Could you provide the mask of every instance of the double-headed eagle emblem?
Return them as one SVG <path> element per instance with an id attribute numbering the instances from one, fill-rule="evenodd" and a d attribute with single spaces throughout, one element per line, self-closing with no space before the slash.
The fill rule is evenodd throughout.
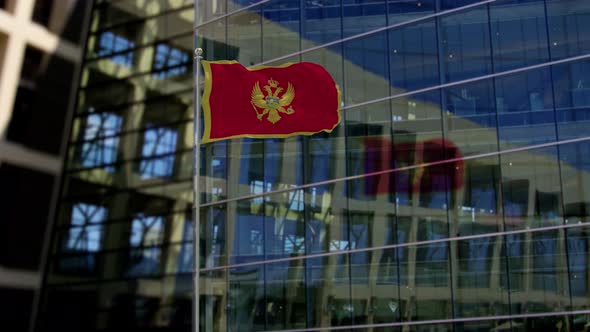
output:
<path id="1" fill-rule="evenodd" d="M 279 112 L 289 115 L 295 113 L 294 109 L 290 106 L 295 96 L 295 90 L 291 83 L 288 83 L 287 91 L 283 93 L 282 97 L 279 98 L 279 94 L 285 89 L 279 87 L 279 82 L 274 80 L 271 78 L 268 82 L 268 84 L 263 87 L 267 94 L 266 96 L 261 90 L 258 82 L 256 82 L 253 88 L 251 96 L 251 103 L 257 114 L 257 118 L 261 121 L 264 116 L 268 114 L 267 120 L 273 124 L 277 122 L 281 119 Z M 259 108 L 263 110 L 259 112 Z M 274 88 L 274 92 L 271 90 Z"/>

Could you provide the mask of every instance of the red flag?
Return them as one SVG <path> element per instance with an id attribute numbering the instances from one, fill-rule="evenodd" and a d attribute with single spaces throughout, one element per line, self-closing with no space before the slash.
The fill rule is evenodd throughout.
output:
<path id="1" fill-rule="evenodd" d="M 309 135 L 322 131 L 331 132 L 340 121 L 340 92 L 333 79 L 327 71 L 319 65 L 305 62 L 274 67 L 262 66 L 248 69 L 235 61 L 202 61 L 205 74 L 205 85 L 202 101 L 204 113 L 204 130 L 202 143 L 238 137 L 265 138 L 281 138 L 298 135 Z"/>

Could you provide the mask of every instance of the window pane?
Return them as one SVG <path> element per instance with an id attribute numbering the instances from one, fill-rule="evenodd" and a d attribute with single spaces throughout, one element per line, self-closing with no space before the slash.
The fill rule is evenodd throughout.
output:
<path id="1" fill-rule="evenodd" d="M 440 22 L 442 50 L 441 56 L 445 81 L 450 82 L 488 74 L 492 72 L 490 50 L 490 42 L 487 7 L 483 6 L 469 11 L 442 17 Z"/>
<path id="2" fill-rule="evenodd" d="M 548 60 L 549 56 L 548 53 L 547 32 L 544 1 L 537 0 L 527 1 L 501 0 L 490 5 L 491 32 L 494 55 L 494 70 L 497 72 L 533 65 Z"/>

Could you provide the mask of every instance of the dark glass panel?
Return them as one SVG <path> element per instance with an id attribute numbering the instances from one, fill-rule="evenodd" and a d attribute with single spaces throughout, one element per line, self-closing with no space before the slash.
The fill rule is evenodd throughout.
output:
<path id="1" fill-rule="evenodd" d="M 9 327 L 13 331 L 26 331 L 30 328 L 31 320 L 31 312 L 33 309 L 34 297 L 35 295 L 33 290 L 23 289 L 16 289 L 1 287 L 0 290 L 0 307 L 3 311 L 4 321 L 5 326 Z"/>
<path id="2" fill-rule="evenodd" d="M 539 70 L 533 70 L 507 76 L 503 76 L 496 79 L 496 101 L 498 113 L 500 148 L 505 149 L 515 146 L 537 144 L 556 140 L 555 123 L 555 116 L 550 73 L 549 69 L 544 68 Z"/>
<path id="3" fill-rule="evenodd" d="M 91 330 L 96 328 L 96 307 L 98 302 L 99 294 L 98 286 L 95 284 L 75 286 L 74 285 L 58 288 L 48 287 L 44 292 L 42 301 L 44 309 L 40 314 L 37 326 L 40 331 L 53 331 L 58 330 L 70 332 L 84 330 Z"/>
<path id="4" fill-rule="evenodd" d="M 461 236 L 497 232 L 502 229 L 501 189 L 500 185 L 501 181 L 500 168 L 498 157 L 490 157 L 486 158 L 479 158 L 474 160 L 466 161 L 464 167 L 464 181 L 458 189 L 455 198 L 457 204 L 452 205 L 457 207 L 451 211 L 451 218 L 455 219 L 458 223 L 457 234 Z"/>
<path id="5" fill-rule="evenodd" d="M 442 51 L 440 55 L 442 63 L 442 71 L 444 74 L 444 82 L 450 82 L 485 75 L 491 73 L 492 69 L 490 43 L 488 11 L 486 6 L 482 6 L 475 9 L 442 17 L 440 21 L 441 37 Z"/>
<path id="6" fill-rule="evenodd" d="M 306 206 L 305 194 L 303 188 L 290 191 L 266 197 L 266 213 L 272 217 L 265 219 L 267 226 L 265 236 L 265 242 L 267 246 L 265 253 L 267 259 L 295 256 L 305 254 L 307 245 L 306 234 L 305 210 Z M 272 140 L 265 140 L 265 163 L 272 165 L 265 170 L 265 182 L 271 190 L 277 190 L 285 188 L 293 188 L 302 184 L 303 179 L 300 146 L 300 139 L 290 139 L 283 142 Z"/>
<path id="7" fill-rule="evenodd" d="M 386 25 L 386 15 L 387 11 L 386 4 L 386 0 L 357 1 L 343 0 L 342 3 L 343 29 L 343 38 L 382 27 Z"/>
<path id="8" fill-rule="evenodd" d="M 451 86 L 443 90 L 444 106 L 445 104 L 443 115 L 445 120 L 444 122 L 446 129 L 446 137 L 448 144 L 452 144 L 457 149 L 458 155 L 454 157 L 450 150 L 448 158 L 466 156 L 497 151 L 498 149 L 496 126 L 496 112 L 494 96 L 494 88 L 491 80 L 485 80 L 466 84 Z"/>
<path id="9" fill-rule="evenodd" d="M 228 294 L 227 305 L 227 331 L 265 331 L 266 310 L 265 291 L 265 265 L 254 265 L 249 267 L 233 268 L 227 273 L 229 278 L 227 289 Z"/>
<path id="10" fill-rule="evenodd" d="M 200 308 L 201 314 L 200 318 L 201 330 L 216 332 L 227 332 L 228 314 L 231 308 L 228 303 L 229 293 L 227 289 L 228 285 L 227 280 L 227 270 L 221 270 L 210 272 L 202 272 L 200 277 L 201 285 L 201 302 Z M 184 294 L 189 294 L 192 290 L 192 280 L 188 274 L 183 281 L 185 286 Z M 190 313 L 192 302 L 189 296 L 186 302 Z M 184 323 L 191 324 L 193 319 L 189 318 Z M 186 317 L 191 317 L 190 314 Z"/>
<path id="11" fill-rule="evenodd" d="M 68 60 L 55 56 L 51 56 L 31 47 L 27 47 L 25 53 L 19 81 L 13 83 L 18 85 L 11 115 L 5 134 L 8 141 L 21 144 L 32 149 L 55 155 L 59 155 L 63 139 L 63 131 L 68 112 L 68 103 L 72 88 L 71 83 L 74 73 L 75 65 Z"/>
<path id="12" fill-rule="evenodd" d="M 399 308 L 401 316 L 401 321 L 414 321 L 452 318 L 451 281 L 448 242 L 435 242 L 421 245 L 408 246 L 404 254 L 399 256 L 399 271 L 405 275 L 400 274 L 400 280 L 404 286 L 400 287 L 400 295 Z M 429 219 L 415 220 L 414 218 L 407 234 L 407 242 L 437 240 L 448 236 L 446 223 Z M 406 277 L 407 283 L 403 281 Z"/>
<path id="13" fill-rule="evenodd" d="M 325 0 L 323 1 L 308 1 L 302 2 L 303 6 L 302 11 L 303 16 L 302 25 L 302 48 L 305 49 L 313 46 L 317 44 L 322 44 L 336 40 L 342 39 L 342 29 L 341 0 Z"/>
<path id="14" fill-rule="evenodd" d="M 457 251 L 456 276 L 457 282 L 454 290 L 455 312 L 455 317 L 474 317 L 504 315 L 510 314 L 509 305 L 509 290 L 500 286 L 501 278 L 506 278 L 505 257 L 501 255 L 503 237 L 491 236 L 451 242 L 451 250 Z M 480 225 L 480 232 L 489 231 Z"/>
<path id="15" fill-rule="evenodd" d="M 79 101 L 78 112 L 90 112 L 92 109 L 99 110 L 107 108 L 111 108 L 116 105 L 142 100 L 145 98 L 139 98 L 135 99 L 133 88 L 131 82 L 123 81 L 113 81 L 107 74 L 91 70 L 87 74 L 87 79 L 86 83 L 90 85 L 96 82 L 108 82 L 108 89 L 104 89 L 104 85 L 98 85 L 94 88 L 81 89 L 79 93 Z M 83 85 L 84 81 L 80 83 Z"/>
<path id="16" fill-rule="evenodd" d="M 389 95 L 387 44 L 387 35 L 384 31 L 366 37 L 355 39 L 345 42 L 343 46 L 345 59 L 344 66 L 344 93 L 343 100 L 346 105 L 352 105 L 366 101 L 384 97 Z"/>
<path id="17" fill-rule="evenodd" d="M 344 79 L 344 60 L 342 44 L 340 44 L 332 49 L 323 48 L 302 54 L 301 61 L 313 62 L 322 66 L 327 70 L 335 81 L 341 92 L 345 86 Z M 337 126 L 334 131 L 338 130 Z"/>
<path id="18" fill-rule="evenodd" d="M 0 225 L 0 266 L 12 269 L 38 271 L 41 261 L 41 255 L 49 212 L 54 183 L 54 177 L 48 174 L 17 166 L 3 161 L 0 165 L 0 207 L 2 214 Z"/>
<path id="19" fill-rule="evenodd" d="M 454 332 L 477 332 L 500 331 L 522 331 L 518 329 L 518 325 L 516 325 L 510 321 L 506 320 L 495 320 L 491 321 L 487 321 L 465 322 L 454 322 Z"/>
<path id="20" fill-rule="evenodd" d="M 191 38 L 185 34 L 172 39 L 150 43 L 144 46 L 137 47 L 131 42 L 123 42 L 120 37 L 108 35 L 110 32 L 104 32 L 99 42 L 104 44 L 101 57 L 87 61 L 85 65 L 85 69 L 93 71 L 97 71 L 108 75 L 93 75 L 88 82 L 88 86 L 95 86 L 102 82 L 110 82 L 114 79 L 128 78 L 149 73 L 155 84 L 160 80 L 170 77 L 176 79 L 180 78 L 184 75 L 188 75 L 192 66 L 192 53 L 191 48 L 187 46 Z M 116 49 L 125 47 L 125 43 L 130 44 L 130 51 Z M 113 48 L 112 55 L 107 54 L 107 48 Z M 109 43 L 114 43 L 114 45 L 106 45 Z M 214 56 L 213 51 L 210 56 Z"/>
<path id="21" fill-rule="evenodd" d="M 265 274 L 265 284 L 264 289 L 265 293 L 264 308 L 263 307 L 266 324 L 265 330 L 275 330 L 305 328 L 307 325 L 307 307 L 311 305 L 306 300 L 305 274 L 306 260 L 296 260 L 288 262 L 266 264 L 264 268 Z"/>
<path id="22" fill-rule="evenodd" d="M 590 236 L 588 227 L 580 227 L 576 228 L 568 229 L 566 233 L 569 275 L 569 280 L 571 300 L 571 306 L 572 310 L 587 310 L 590 305 L 589 295 L 590 293 L 589 284 L 590 278 L 589 263 L 588 259 L 590 254 Z"/>
<path id="23" fill-rule="evenodd" d="M 563 224 L 561 191 L 558 162 L 555 157 L 557 153 L 557 148 L 547 148 L 517 153 L 512 153 L 501 156 L 502 170 L 503 207 L 505 227 L 509 229 L 520 229 Z"/>
<path id="24" fill-rule="evenodd" d="M 265 254 L 265 229 L 274 225 L 274 217 L 265 215 L 265 203 L 266 197 L 262 197 L 249 200 L 238 201 L 235 205 L 231 204 L 229 207 L 235 208 L 234 212 L 228 216 L 228 223 L 229 231 L 233 238 L 227 238 L 228 253 L 230 253 L 230 264 L 234 264 L 250 262 L 255 262 L 264 260 Z"/>
<path id="25" fill-rule="evenodd" d="M 200 255 L 205 267 L 213 267 L 227 264 L 227 251 L 228 247 L 227 242 L 227 238 L 232 236 L 227 233 L 227 213 L 226 206 L 223 205 L 206 208 L 205 220 L 201 220 L 202 229 L 204 240 L 202 245 L 204 248 L 204 255 Z"/>
<path id="26" fill-rule="evenodd" d="M 552 59 L 559 59 L 578 55 L 587 54 L 590 50 L 590 8 L 586 2 L 573 0 L 547 0 L 547 18 L 549 26 L 549 41 L 551 49 L 551 55 Z"/>
<path id="27" fill-rule="evenodd" d="M 537 0 L 529 1 L 502 0 L 490 4 L 490 12 L 494 70 L 498 72 L 540 63 L 549 60 L 546 22 L 544 1 Z"/>
<path id="28" fill-rule="evenodd" d="M 351 325 L 354 314 L 354 308 L 351 302 L 351 292 L 348 268 L 343 262 L 347 261 L 348 254 L 341 255 L 332 255 L 327 257 L 306 259 L 306 266 L 307 308 L 308 326 L 313 327 L 323 327 Z"/>
<path id="29" fill-rule="evenodd" d="M 471 5 L 482 1 L 480 0 L 441 0 L 440 3 L 440 10 L 446 10 L 453 9 L 465 6 Z"/>
<path id="30" fill-rule="evenodd" d="M 391 155 L 391 120 L 390 102 L 383 102 L 359 108 L 350 109 L 345 111 L 347 139 L 346 143 L 347 151 L 347 175 L 351 176 L 381 171 L 392 168 Z M 365 201 L 373 201 L 381 194 L 385 194 L 389 192 L 388 174 L 380 176 L 369 176 L 354 180 L 348 182 L 347 193 L 350 199 Z M 373 210 L 368 205 L 367 211 Z"/>
<path id="31" fill-rule="evenodd" d="M 434 20 L 429 20 L 421 23 L 405 26 L 395 29 L 389 31 L 389 61 L 391 69 L 390 78 L 391 76 L 392 95 L 436 85 L 440 83 L 439 74 L 438 51 L 436 36 L 436 29 Z"/>
<path id="32" fill-rule="evenodd" d="M 444 160 L 444 153 L 442 137 L 442 130 L 440 100 L 440 92 L 436 90 L 407 97 L 392 99 L 393 157 L 394 168 L 418 165 L 423 163 Z M 400 171 L 396 171 L 390 181 L 393 185 L 395 194 L 391 198 L 397 206 L 397 215 L 411 217 L 416 215 L 413 208 L 422 205 L 430 205 L 429 202 L 440 203 L 430 211 L 439 215 L 446 220 L 446 211 L 442 210 L 442 206 L 446 203 L 446 186 L 441 193 L 440 188 L 436 189 L 432 186 L 431 175 L 444 175 L 444 170 L 449 166 L 433 167 L 437 172 L 427 174 L 423 182 L 424 169 L 418 168 Z M 444 186 L 448 185 L 444 181 L 440 184 Z M 426 187 L 421 189 L 422 183 Z"/>
<path id="33" fill-rule="evenodd" d="M 300 51 L 300 2 L 291 0 L 276 0 L 262 5 L 262 13 L 263 17 L 262 22 L 262 57 L 264 61 L 295 52 Z"/>
<path id="34" fill-rule="evenodd" d="M 590 174 L 588 173 L 590 169 L 590 142 L 583 142 L 558 146 L 561 159 L 561 163 L 560 167 L 563 190 L 563 194 L 564 215 L 566 223 L 577 223 L 590 221 Z"/>
<path id="35" fill-rule="evenodd" d="M 32 17 L 33 21 L 37 23 L 47 27 L 51 18 L 54 5 L 54 0 L 34 0 L 34 4 Z"/>
<path id="36" fill-rule="evenodd" d="M 387 0 L 388 20 L 389 25 L 400 23 L 423 16 L 429 15 L 434 13 L 436 6 L 436 0 Z"/>
<path id="37" fill-rule="evenodd" d="M 213 61 L 219 60 L 234 59 L 238 58 L 239 49 L 231 46 L 227 44 L 227 38 L 226 33 L 227 27 L 225 20 L 219 20 L 198 28 L 196 33 L 199 38 L 198 44 L 203 50 L 203 55 L 206 60 Z"/>
<path id="38" fill-rule="evenodd" d="M 552 66 L 552 72 L 554 87 L 556 114 L 558 125 L 558 134 L 560 139 L 566 139 L 580 137 L 585 137 L 590 130 L 590 78 L 590 61 L 584 60 Z"/>
<path id="39" fill-rule="evenodd" d="M 519 314 L 539 312 L 557 312 L 565 310 L 570 304 L 569 287 L 566 252 L 564 240 L 564 230 L 558 231 L 549 231 L 526 233 L 519 235 L 506 236 L 506 247 L 504 252 L 507 256 L 511 309 L 511 314 Z"/>

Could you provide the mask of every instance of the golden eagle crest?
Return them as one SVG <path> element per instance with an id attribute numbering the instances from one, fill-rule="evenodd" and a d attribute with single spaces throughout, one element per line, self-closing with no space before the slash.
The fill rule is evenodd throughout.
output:
<path id="1" fill-rule="evenodd" d="M 268 82 L 268 84 L 263 87 L 267 94 L 266 96 L 261 90 L 258 82 L 256 82 L 252 90 L 251 97 L 251 103 L 257 114 L 257 118 L 262 121 L 263 116 L 268 114 L 267 120 L 273 124 L 277 122 L 281 119 L 279 112 L 289 115 L 295 113 L 294 109 L 290 106 L 295 96 L 295 90 L 291 83 L 288 83 L 287 91 L 279 99 L 279 95 L 284 89 L 278 86 L 279 82 L 274 80 L 271 78 Z M 258 107 L 263 110 L 260 112 L 258 111 Z M 271 89 L 275 88 L 274 93 Z"/>

